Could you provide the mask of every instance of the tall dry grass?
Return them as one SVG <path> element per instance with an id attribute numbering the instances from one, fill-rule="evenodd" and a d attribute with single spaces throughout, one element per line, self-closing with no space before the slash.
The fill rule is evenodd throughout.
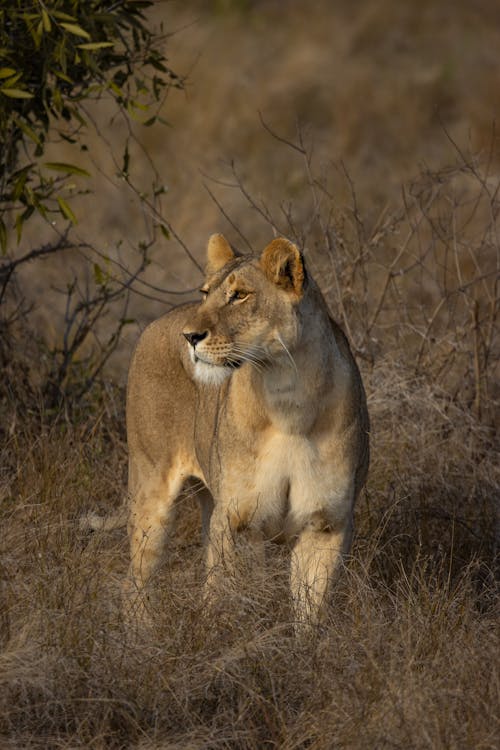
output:
<path id="1" fill-rule="evenodd" d="M 366 226 L 352 190 L 350 206 L 339 205 L 299 136 L 293 144 L 282 144 L 301 165 L 309 195 L 300 205 L 262 206 L 239 180 L 233 182 L 257 217 L 262 231 L 282 230 L 306 247 L 307 258 L 350 337 L 364 372 L 372 423 L 372 464 L 368 484 L 356 510 L 357 535 L 345 573 L 335 589 L 326 623 L 305 642 L 294 638 L 287 582 L 287 551 L 269 547 L 266 569 L 228 582 L 218 610 L 208 618 L 202 601 L 203 557 L 196 498 L 188 495 L 179 501 L 179 531 L 156 582 L 158 594 L 151 633 L 136 633 L 122 619 L 118 589 L 128 563 L 125 532 L 88 535 L 79 529 L 78 518 L 88 508 L 108 509 L 120 502 L 126 476 L 122 392 L 109 384 L 96 385 L 80 404 L 68 402 L 65 413 L 47 414 L 29 373 L 37 350 L 33 343 L 2 348 L 1 549 L 2 603 L 0 673 L 0 744 L 6 748 L 337 748 L 494 748 L 498 746 L 498 629 L 495 563 L 497 556 L 499 487 L 496 418 L 498 403 L 498 185 L 483 165 L 460 154 L 454 169 L 420 176 L 406 191 L 400 208 L 382 215 L 374 228 Z"/>

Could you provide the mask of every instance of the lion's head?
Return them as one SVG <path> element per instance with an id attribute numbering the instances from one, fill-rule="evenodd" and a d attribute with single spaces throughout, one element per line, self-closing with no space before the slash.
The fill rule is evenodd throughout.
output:
<path id="1" fill-rule="evenodd" d="M 235 370 L 245 363 L 250 363 L 258 370 L 279 357 L 288 356 L 298 340 L 301 325 L 299 307 L 306 285 L 306 276 L 302 257 L 296 246 L 285 238 L 274 239 L 264 250 L 259 259 L 252 256 L 237 256 L 222 235 L 213 235 L 208 242 L 206 279 L 201 291 L 203 299 L 184 328 L 183 334 L 187 340 L 196 378 L 202 382 L 219 384 Z"/>

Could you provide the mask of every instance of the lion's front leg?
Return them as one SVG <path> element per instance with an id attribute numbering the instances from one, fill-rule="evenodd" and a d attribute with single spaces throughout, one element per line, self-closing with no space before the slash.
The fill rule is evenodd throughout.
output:
<path id="1" fill-rule="evenodd" d="M 342 522 L 330 520 L 327 512 L 317 511 L 312 517 L 300 533 L 292 552 L 291 565 L 291 586 L 296 626 L 298 632 L 315 625 L 321 618 L 330 585 L 341 564 L 343 556 L 349 551 L 352 539 L 353 527 L 351 514 Z"/>

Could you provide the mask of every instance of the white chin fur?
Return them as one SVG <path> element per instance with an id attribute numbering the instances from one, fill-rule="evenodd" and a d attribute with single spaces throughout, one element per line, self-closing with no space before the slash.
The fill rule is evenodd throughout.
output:
<path id="1" fill-rule="evenodd" d="M 197 381 L 205 384 L 217 386 L 221 384 L 231 375 L 232 371 L 230 368 L 222 366 L 209 364 L 199 360 L 194 363 L 194 376 Z"/>

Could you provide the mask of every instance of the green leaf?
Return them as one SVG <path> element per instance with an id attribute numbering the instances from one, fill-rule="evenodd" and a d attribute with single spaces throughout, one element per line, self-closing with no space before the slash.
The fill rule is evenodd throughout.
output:
<path id="1" fill-rule="evenodd" d="M 22 72 L 18 72 L 13 75 L 6 80 L 4 80 L 3 87 L 5 89 L 9 89 L 14 88 L 16 83 L 20 80 L 22 76 Z"/>
<path id="2" fill-rule="evenodd" d="M 52 10 L 52 15 L 57 18 L 60 19 L 68 21 L 74 21 L 78 20 L 75 17 L 61 11 L 56 10 Z"/>
<path id="3" fill-rule="evenodd" d="M 44 30 L 47 32 L 51 32 L 51 24 L 50 17 L 45 8 L 42 8 L 42 17 Z"/>
<path id="4" fill-rule="evenodd" d="M 71 23 L 61 22 L 60 26 L 61 25 L 65 30 L 74 35 L 88 39 L 91 39 L 90 34 L 86 31 L 76 24 Z"/>
<path id="5" fill-rule="evenodd" d="M 16 217 L 15 223 L 17 239 L 17 243 L 19 244 L 22 234 L 23 226 L 25 221 L 30 218 L 34 211 L 34 206 L 29 206 L 28 208 Z"/>
<path id="6" fill-rule="evenodd" d="M 94 278 L 97 284 L 99 285 L 103 285 L 104 281 L 104 275 L 102 270 L 98 263 L 94 263 L 93 269 L 94 271 Z"/>
<path id="7" fill-rule="evenodd" d="M 68 204 L 63 198 L 59 197 L 58 196 L 57 200 L 60 210 L 64 217 L 66 218 L 74 224 L 77 224 L 77 218 Z"/>
<path id="8" fill-rule="evenodd" d="M 5 224 L 0 217 L 0 246 L 1 254 L 5 256 L 7 249 L 7 232 Z"/>
<path id="9" fill-rule="evenodd" d="M 48 215 L 47 208 L 35 195 L 34 200 L 36 209 L 41 216 L 46 220 Z"/>
<path id="10" fill-rule="evenodd" d="M 169 73 L 168 69 L 162 62 L 152 55 L 145 61 L 157 70 L 163 73 Z"/>
<path id="11" fill-rule="evenodd" d="M 86 170 L 82 168 L 75 165 L 61 162 L 45 162 L 44 165 L 47 168 L 56 171 L 63 172 L 67 174 L 73 174 L 81 176 L 90 177 L 90 173 Z"/>
<path id="12" fill-rule="evenodd" d="M 113 81 L 109 81 L 108 86 L 118 97 L 123 97 L 123 93 L 122 89 L 117 86 Z"/>
<path id="13" fill-rule="evenodd" d="M 160 230 L 164 237 L 168 240 L 170 239 L 170 234 L 167 228 L 162 224 L 159 225 Z"/>
<path id="14" fill-rule="evenodd" d="M 29 168 L 24 168 L 26 169 L 21 170 L 16 174 L 17 178 L 15 181 L 13 190 L 12 195 L 13 200 L 17 201 L 25 190 L 25 186 L 27 181 L 29 172 Z"/>
<path id="15" fill-rule="evenodd" d="M 53 72 L 55 76 L 64 81 L 72 85 L 74 84 L 74 82 L 71 78 L 61 71 L 55 70 Z"/>
<path id="16" fill-rule="evenodd" d="M 20 129 L 33 141 L 39 146 L 41 146 L 42 142 L 36 132 L 30 127 L 20 118 L 16 118 L 16 122 Z"/>
<path id="17" fill-rule="evenodd" d="M 9 88 L 1 87 L 0 92 L 7 96 L 11 98 L 26 99 L 32 99 L 34 95 L 33 94 L 23 90 L 14 88 Z"/>
<path id="18" fill-rule="evenodd" d="M 130 103 L 130 106 L 144 112 L 148 111 L 149 107 L 147 104 L 144 104 L 136 100 L 130 100 L 129 105 Z"/>
<path id="19" fill-rule="evenodd" d="M 16 74 L 16 70 L 12 68 L 5 67 L 1 67 L 3 68 L 0 68 L 0 79 L 2 79 L 11 77 Z"/>
<path id="20" fill-rule="evenodd" d="M 80 49 L 89 50 L 95 50 L 105 48 L 114 47 L 114 42 L 91 42 L 79 44 L 76 46 Z"/>

